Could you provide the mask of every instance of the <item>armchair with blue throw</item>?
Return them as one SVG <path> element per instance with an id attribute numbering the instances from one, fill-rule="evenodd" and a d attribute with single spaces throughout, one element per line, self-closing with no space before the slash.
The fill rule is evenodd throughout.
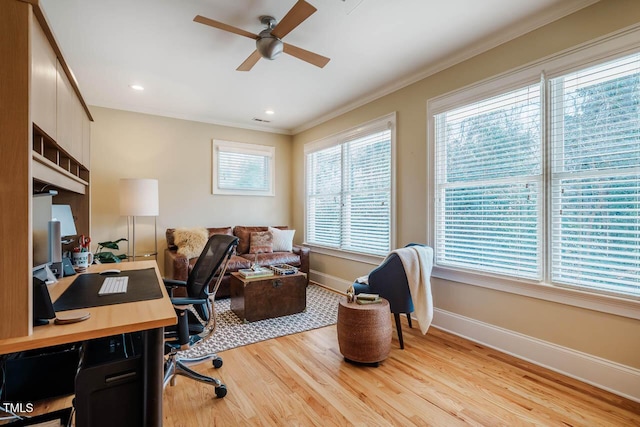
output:
<path id="1" fill-rule="evenodd" d="M 414 312 L 414 302 L 412 298 L 410 286 L 406 271 L 400 256 L 393 250 L 381 264 L 369 273 L 367 280 L 368 283 L 361 283 L 357 280 L 353 285 L 355 294 L 364 293 L 369 293 L 378 294 L 389 302 L 390 310 L 394 315 L 400 348 L 404 350 L 404 345 L 401 326 L 400 314 L 404 313 L 407 317 L 409 327 L 412 328 L 412 324 L 411 313 Z M 429 259 L 428 265 L 423 266 L 422 274 L 428 279 L 431 273 L 431 259 Z M 432 258 L 433 255 L 432 248 L 419 244 L 411 243 L 406 247 L 417 246 L 421 246 L 427 250 L 424 252 Z M 429 286 L 428 293 L 429 304 L 431 304 L 431 292 Z"/>

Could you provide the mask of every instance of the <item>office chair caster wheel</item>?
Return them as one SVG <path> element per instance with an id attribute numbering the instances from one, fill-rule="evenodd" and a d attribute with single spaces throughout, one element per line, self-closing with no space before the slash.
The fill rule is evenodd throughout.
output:
<path id="1" fill-rule="evenodd" d="M 212 360 L 212 364 L 215 369 L 217 369 L 223 366 L 223 362 L 222 358 L 218 357 L 217 357 L 213 359 Z"/>
<path id="2" fill-rule="evenodd" d="M 216 397 L 221 398 L 225 397 L 227 393 L 227 389 L 225 385 L 223 384 L 221 384 L 221 385 L 215 388 Z"/>

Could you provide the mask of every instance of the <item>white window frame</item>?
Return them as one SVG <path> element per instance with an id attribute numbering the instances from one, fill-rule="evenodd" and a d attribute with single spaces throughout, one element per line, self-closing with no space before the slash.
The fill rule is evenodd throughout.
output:
<path id="1" fill-rule="evenodd" d="M 305 181 L 304 186 L 305 190 L 304 205 L 305 237 L 304 245 L 310 247 L 314 252 L 349 260 L 361 262 L 373 265 L 377 265 L 386 257 L 372 254 L 357 252 L 306 242 L 308 226 L 307 221 L 307 203 L 308 199 L 307 188 L 307 154 L 338 145 L 353 139 L 354 135 L 366 134 L 368 130 L 374 131 L 382 126 L 386 126 L 390 129 L 391 145 L 391 178 L 390 217 L 390 233 L 389 240 L 391 250 L 396 248 L 396 127 L 396 113 L 394 112 L 325 138 L 304 144 L 304 158 L 305 168 L 304 173 Z"/>
<path id="2" fill-rule="evenodd" d="M 436 207 L 435 192 L 435 128 L 434 117 L 438 114 L 460 106 L 513 90 L 540 80 L 541 76 L 546 80 L 597 64 L 635 53 L 640 51 L 637 41 L 640 37 L 640 25 L 634 25 L 630 27 L 499 75 L 437 97 L 427 101 L 427 154 L 429 193 L 427 200 L 427 242 L 433 246 L 435 242 L 435 211 Z M 554 285 L 550 283 L 549 259 L 551 252 L 550 224 L 551 206 L 545 201 L 545 214 L 542 219 L 545 232 L 543 281 L 526 280 L 435 265 L 433 271 L 434 277 L 574 306 L 627 317 L 640 320 L 640 301 L 631 297 L 627 298 Z M 547 184 L 551 182 L 549 167 L 545 171 Z M 550 136 L 544 135 L 545 140 L 543 147 L 549 146 L 546 141 Z M 544 111 L 545 117 L 550 112 Z"/>
<path id="3" fill-rule="evenodd" d="M 261 145 L 212 139 L 212 194 L 225 195 L 260 196 L 275 196 L 274 188 L 275 182 L 275 147 Z M 221 151 L 252 155 L 263 157 L 267 160 L 269 169 L 268 174 L 267 190 L 250 190 L 239 188 L 220 188 L 219 183 L 220 169 L 218 165 L 218 153 Z"/>

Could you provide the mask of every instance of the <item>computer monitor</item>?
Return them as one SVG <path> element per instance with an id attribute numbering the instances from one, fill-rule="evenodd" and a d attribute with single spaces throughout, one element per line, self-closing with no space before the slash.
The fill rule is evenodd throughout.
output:
<path id="1" fill-rule="evenodd" d="M 61 234 L 62 237 L 74 236 L 78 234 L 75 226 L 75 222 L 73 218 L 71 207 L 70 205 L 63 205 L 53 204 L 51 207 L 52 211 L 51 212 L 52 217 L 51 220 L 58 221 L 60 222 Z"/>

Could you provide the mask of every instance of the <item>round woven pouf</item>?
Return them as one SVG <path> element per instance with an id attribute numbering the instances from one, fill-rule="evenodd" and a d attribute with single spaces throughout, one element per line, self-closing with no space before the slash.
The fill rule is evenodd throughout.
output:
<path id="1" fill-rule="evenodd" d="M 384 298 L 380 303 L 360 305 L 355 302 L 348 302 L 346 298 L 342 298 L 339 304 L 337 323 L 337 329 L 339 348 L 346 361 L 376 365 L 387 357 L 390 351 L 392 332 L 389 304 Z"/>

